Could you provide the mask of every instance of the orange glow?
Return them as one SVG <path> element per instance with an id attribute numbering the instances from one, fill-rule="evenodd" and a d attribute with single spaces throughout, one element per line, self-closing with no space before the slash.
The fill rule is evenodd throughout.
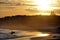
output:
<path id="1" fill-rule="evenodd" d="M 34 6 L 39 10 L 41 10 L 39 14 L 38 12 L 37 15 L 47 15 L 48 16 L 52 14 L 49 12 L 50 13 L 46 12 L 43 11 L 48 11 L 49 10 L 50 11 L 56 8 L 52 6 L 54 5 L 52 4 L 56 4 L 56 0 L 33 0 L 33 3 L 36 3 L 34 4 L 38 6 Z"/>
<path id="2" fill-rule="evenodd" d="M 48 5 L 51 4 L 51 0 L 34 0 L 34 2 L 37 6 L 36 5 L 37 9 L 44 10 L 51 10 L 51 7 Z M 47 1 L 47 2 L 46 3 L 46 1 Z"/>

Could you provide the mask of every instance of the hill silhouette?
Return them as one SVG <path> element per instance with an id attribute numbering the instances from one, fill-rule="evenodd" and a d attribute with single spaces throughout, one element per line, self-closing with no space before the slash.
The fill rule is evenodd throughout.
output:
<path id="1" fill-rule="evenodd" d="M 17 30 L 37 30 L 40 31 L 41 30 L 41 31 L 52 31 L 52 30 L 48 30 L 48 29 L 51 29 L 60 26 L 60 16 L 26 16 L 26 15 L 24 15 L 22 16 L 22 15 L 16 15 L 16 16 L 7 16 L 8 17 L 0 18 L 0 28 L 2 28 L 2 29 L 17 29 Z M 46 30 L 42 30 L 42 29 L 46 29 Z M 46 28 L 47 28 L 47 29 Z"/>

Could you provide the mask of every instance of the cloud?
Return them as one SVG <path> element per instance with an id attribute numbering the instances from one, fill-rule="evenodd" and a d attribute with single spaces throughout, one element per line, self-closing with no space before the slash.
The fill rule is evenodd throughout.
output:
<path id="1" fill-rule="evenodd" d="M 10 0 L 6 1 L 7 0 L 0 0 L 0 17 L 10 16 L 19 15 L 36 15 L 34 9 L 33 11 L 31 10 L 26 10 L 32 7 L 33 6 L 35 5 L 31 5 L 25 2 L 28 2 L 24 0 L 12 0 L 14 1 Z"/>

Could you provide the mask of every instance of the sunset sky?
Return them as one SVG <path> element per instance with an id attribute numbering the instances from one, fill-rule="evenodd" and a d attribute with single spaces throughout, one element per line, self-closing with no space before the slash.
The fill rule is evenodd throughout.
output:
<path id="1" fill-rule="evenodd" d="M 42 0 L 0 0 L 0 17 L 4 17 L 4 16 L 12 16 L 12 15 L 40 15 L 41 14 L 41 15 L 44 14 L 45 15 L 47 14 L 47 15 L 50 15 L 51 14 L 50 11 L 49 12 L 47 11 L 48 13 L 45 12 L 45 11 L 43 11 L 41 12 L 41 10 L 55 10 L 54 12 L 55 12 L 56 16 L 58 14 L 60 15 L 60 10 L 59 9 L 60 9 L 60 5 L 59 4 L 60 4 L 60 1 L 59 0 L 58 1 L 57 0 L 51 0 L 52 1 L 48 0 L 48 2 L 46 3 L 47 0 L 44 1 Z M 45 6 L 43 2 L 45 2 Z M 39 5 L 39 3 L 43 5 Z M 46 5 L 49 5 L 49 7 L 47 6 Z M 50 2 L 49 4 L 48 2 Z M 37 4 L 38 6 L 36 6 Z M 41 8 L 42 6 L 43 8 Z M 51 5 L 52 5 L 52 8 Z M 56 6 L 58 6 L 56 7 Z M 57 7 L 59 7 L 57 8 Z M 41 2 L 42 2 L 42 3 Z M 41 10 L 40 10 L 41 9 Z M 55 10 L 56 9 L 56 10 Z"/>

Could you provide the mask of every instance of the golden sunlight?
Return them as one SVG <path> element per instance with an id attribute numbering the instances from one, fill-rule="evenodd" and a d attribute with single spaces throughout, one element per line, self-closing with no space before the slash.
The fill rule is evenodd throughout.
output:
<path id="1" fill-rule="evenodd" d="M 38 6 L 35 7 L 40 10 L 51 10 L 55 8 L 52 6 L 57 4 L 57 0 L 33 0 L 33 3 Z"/>
<path id="2" fill-rule="evenodd" d="M 51 12 L 43 12 L 46 11 L 51 11 L 56 8 L 53 7 L 54 3 L 55 5 L 57 1 L 55 0 L 33 0 L 33 2 L 36 6 L 34 7 L 37 8 L 39 10 L 41 10 L 39 14 L 38 12 L 37 15 L 47 15 L 47 16 L 51 15 Z"/>
<path id="3" fill-rule="evenodd" d="M 52 2 L 52 0 L 34 0 L 34 2 L 37 6 L 36 5 L 37 9 L 42 10 L 51 10 L 51 6 L 50 5 Z"/>

